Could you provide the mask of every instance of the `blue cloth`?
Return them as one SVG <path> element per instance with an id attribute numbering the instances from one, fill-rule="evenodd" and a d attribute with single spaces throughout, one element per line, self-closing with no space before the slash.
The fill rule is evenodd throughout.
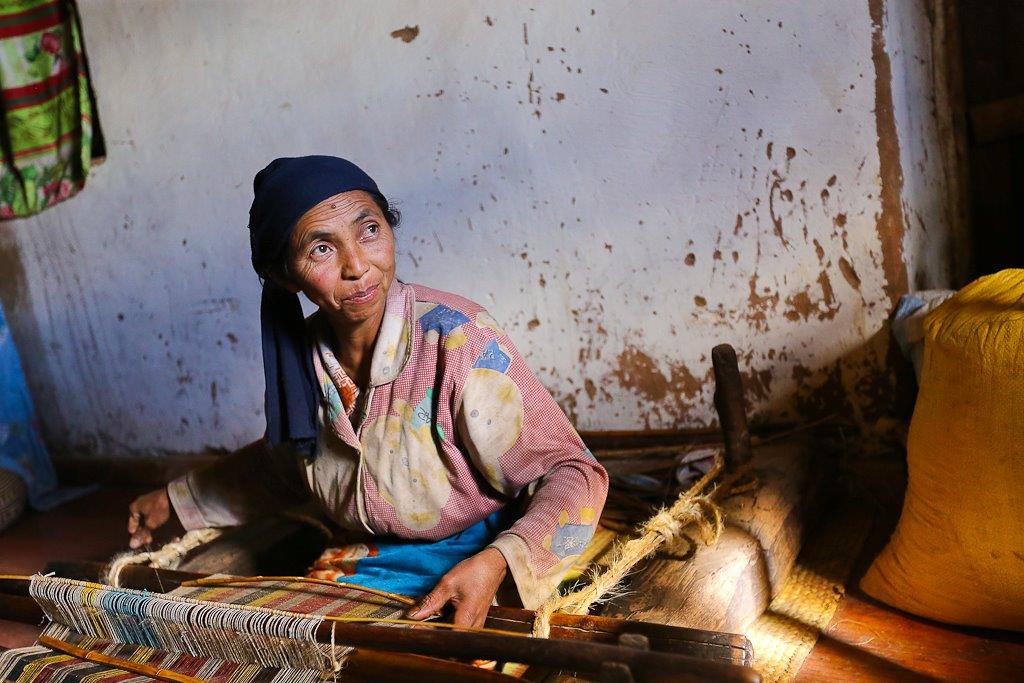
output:
<path id="1" fill-rule="evenodd" d="M 371 550 L 370 556 L 360 558 L 356 563 L 354 574 L 336 577 L 338 582 L 351 583 L 413 597 L 420 597 L 430 592 L 447 572 L 460 562 L 483 550 L 499 533 L 508 527 L 512 520 L 509 510 L 505 509 L 493 513 L 483 520 L 452 536 L 435 542 L 407 540 L 375 540 L 367 544 Z"/>
<path id="2" fill-rule="evenodd" d="M 34 422 L 34 409 L 17 352 L 0 303 L 0 468 L 15 472 L 26 484 L 30 503 L 37 508 L 52 507 L 52 502 L 47 496 L 56 490 L 57 479 L 47 451 L 40 438 Z"/>
<path id="3" fill-rule="evenodd" d="M 299 297 L 268 281 L 264 286 L 261 308 L 262 345 L 266 386 L 265 407 L 267 426 L 266 438 L 272 446 L 287 441 L 312 458 L 316 454 L 318 390 Z M 341 193 L 359 190 L 367 192 L 386 203 L 376 184 L 365 172 L 347 160 L 327 155 L 275 159 L 256 175 L 254 181 L 254 198 L 250 210 L 249 230 L 253 266 L 259 275 L 279 264 L 286 253 L 293 229 L 301 217 L 320 202 Z"/>

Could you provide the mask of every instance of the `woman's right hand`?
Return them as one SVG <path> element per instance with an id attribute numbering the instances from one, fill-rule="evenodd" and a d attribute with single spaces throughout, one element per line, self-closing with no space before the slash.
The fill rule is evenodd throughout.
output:
<path id="1" fill-rule="evenodd" d="M 167 522 L 170 517 L 170 501 L 165 487 L 137 497 L 130 505 L 129 510 L 130 514 L 127 527 L 128 532 L 131 536 L 129 544 L 129 548 L 136 549 L 153 541 L 152 532 Z"/>

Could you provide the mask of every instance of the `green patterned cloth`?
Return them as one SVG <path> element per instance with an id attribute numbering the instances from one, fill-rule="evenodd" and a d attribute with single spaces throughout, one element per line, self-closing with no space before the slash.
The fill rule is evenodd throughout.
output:
<path id="1" fill-rule="evenodd" d="M 72 0 L 0 0 L 0 81 L 2 108 L 0 123 L 0 148 L 4 164 L 0 172 L 0 220 L 28 216 L 77 193 L 83 187 L 93 158 L 102 156 L 103 145 L 90 86 L 77 14 Z"/>

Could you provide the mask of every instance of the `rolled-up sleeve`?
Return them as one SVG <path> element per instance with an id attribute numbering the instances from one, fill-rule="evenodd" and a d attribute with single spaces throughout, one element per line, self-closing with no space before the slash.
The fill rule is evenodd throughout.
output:
<path id="1" fill-rule="evenodd" d="M 273 512 L 297 506 L 308 500 L 308 492 L 302 478 L 296 453 L 288 446 L 270 448 L 261 440 L 240 449 L 206 466 L 193 470 L 169 483 L 167 489 L 171 503 L 185 530 L 212 527 L 236 526 Z"/>
<path id="2" fill-rule="evenodd" d="M 490 485 L 507 496 L 516 497 L 528 486 L 536 484 L 524 514 L 507 530 L 498 535 L 492 544 L 505 558 L 525 608 L 533 609 L 550 596 L 593 536 L 607 494 L 608 474 L 591 454 L 558 404 L 527 366 L 509 338 L 492 329 L 477 327 L 467 335 L 471 338 L 458 355 L 454 375 L 454 414 L 461 443 L 471 461 Z"/>

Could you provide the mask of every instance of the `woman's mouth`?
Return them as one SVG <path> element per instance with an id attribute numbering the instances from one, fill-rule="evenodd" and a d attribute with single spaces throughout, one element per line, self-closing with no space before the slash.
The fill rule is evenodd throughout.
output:
<path id="1" fill-rule="evenodd" d="M 369 303 L 375 299 L 379 291 L 380 287 L 378 283 L 364 290 L 359 291 L 344 299 L 344 303 L 359 305 Z"/>

